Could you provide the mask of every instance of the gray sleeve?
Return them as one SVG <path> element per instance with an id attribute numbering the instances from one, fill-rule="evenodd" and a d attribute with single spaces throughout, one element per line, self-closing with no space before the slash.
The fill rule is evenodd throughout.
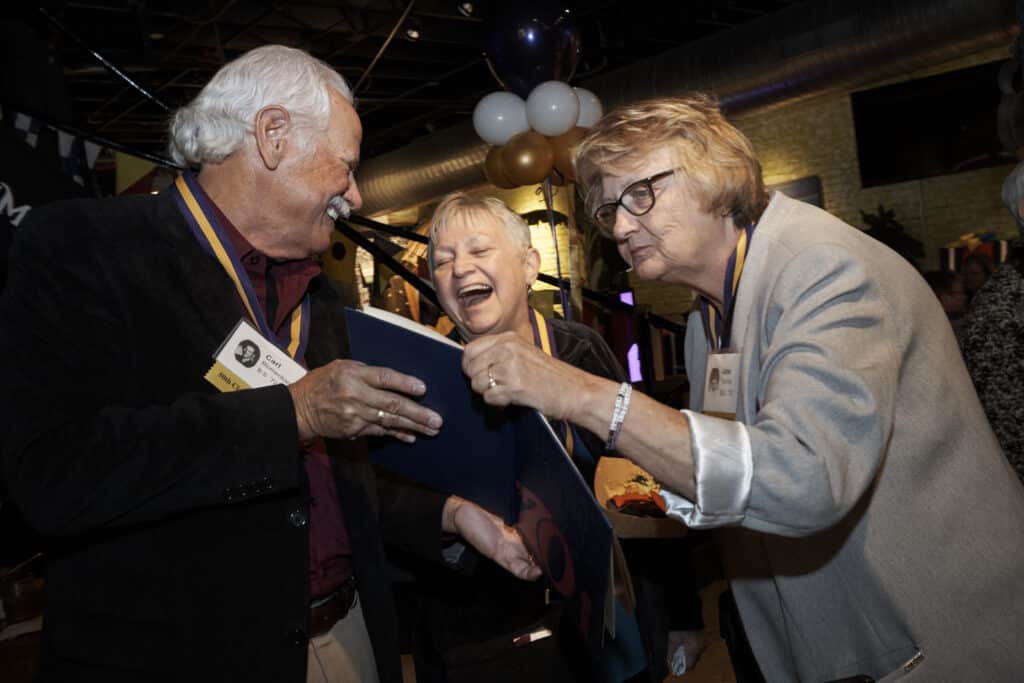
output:
<path id="1" fill-rule="evenodd" d="M 822 244 L 799 251 L 766 286 L 770 287 L 767 309 L 763 311 L 765 336 L 760 353 L 759 410 L 747 427 L 753 456 L 753 478 L 743 527 L 788 536 L 807 535 L 831 526 L 843 517 L 865 493 L 882 462 L 893 428 L 896 392 L 901 372 L 901 356 L 895 347 L 897 321 L 878 284 L 866 268 L 839 245 Z"/>

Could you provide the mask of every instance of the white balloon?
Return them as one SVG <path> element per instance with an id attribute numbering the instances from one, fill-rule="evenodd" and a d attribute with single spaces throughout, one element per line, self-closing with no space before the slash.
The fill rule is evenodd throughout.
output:
<path id="1" fill-rule="evenodd" d="M 537 132 L 549 137 L 561 135 L 571 129 L 576 123 L 579 113 L 579 102 L 573 88 L 561 81 L 547 81 L 536 86 L 526 99 L 526 114 L 530 127 Z"/>
<path id="2" fill-rule="evenodd" d="M 578 87 L 574 89 L 580 105 L 578 118 L 575 124 L 577 126 L 588 128 L 594 125 L 603 115 L 603 108 L 600 99 L 591 91 Z"/>
<path id="3" fill-rule="evenodd" d="M 529 129 L 524 100 L 517 95 L 502 90 L 485 95 L 476 105 L 473 115 L 473 125 L 478 135 L 486 142 L 493 145 L 503 145 L 512 137 Z"/>

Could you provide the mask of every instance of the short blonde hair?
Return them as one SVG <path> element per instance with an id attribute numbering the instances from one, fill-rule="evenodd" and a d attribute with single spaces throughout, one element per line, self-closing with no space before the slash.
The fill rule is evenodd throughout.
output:
<path id="1" fill-rule="evenodd" d="M 428 258 L 429 268 L 432 276 L 434 269 L 434 248 L 439 232 L 450 224 L 456 216 L 468 214 L 482 214 L 489 215 L 505 226 L 508 235 L 524 254 L 531 246 L 531 236 L 529 227 L 523 219 L 502 201 L 493 197 L 476 197 L 464 192 L 458 191 L 446 195 L 435 210 L 429 227 Z"/>
<path id="2" fill-rule="evenodd" d="M 611 169 L 626 169 L 639 164 L 653 151 L 668 146 L 673 151 L 677 171 L 702 203 L 702 210 L 711 214 L 732 216 L 738 226 L 757 221 L 767 205 L 768 196 L 764 186 L 760 164 L 748 139 L 724 118 L 715 99 L 703 94 L 692 94 L 684 97 L 654 99 L 620 107 L 603 117 L 579 142 L 575 151 L 576 176 L 590 217 L 600 203 L 602 177 Z"/>

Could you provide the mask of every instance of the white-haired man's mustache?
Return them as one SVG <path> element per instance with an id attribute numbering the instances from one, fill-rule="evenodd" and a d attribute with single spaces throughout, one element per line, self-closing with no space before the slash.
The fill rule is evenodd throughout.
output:
<path id="1" fill-rule="evenodd" d="M 352 209 L 352 204 L 338 194 L 330 200 L 326 212 L 332 219 L 336 221 L 342 218 L 346 220 L 350 216 Z"/>

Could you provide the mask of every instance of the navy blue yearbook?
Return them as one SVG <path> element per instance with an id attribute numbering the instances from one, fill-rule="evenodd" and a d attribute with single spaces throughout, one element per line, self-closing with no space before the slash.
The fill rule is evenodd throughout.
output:
<path id="1" fill-rule="evenodd" d="M 432 438 L 417 434 L 417 443 L 407 444 L 394 439 L 375 439 L 371 441 L 371 456 L 376 464 L 442 491 L 471 500 L 504 519 L 511 526 L 518 517 L 518 496 L 513 485 L 517 477 L 513 427 L 501 410 L 488 406 L 471 388 L 461 369 L 462 350 L 460 345 L 409 319 L 378 309 L 368 308 L 363 312 L 347 308 L 345 312 L 352 358 L 373 366 L 387 367 L 423 379 L 428 391 L 419 402 L 440 414 L 444 422 L 439 434 Z"/>
<path id="2" fill-rule="evenodd" d="M 437 437 L 418 436 L 414 445 L 391 439 L 372 439 L 370 456 L 376 464 L 439 490 L 469 499 L 502 518 L 517 529 L 553 588 L 566 599 L 566 607 L 596 656 L 601 647 L 605 628 L 614 634 L 614 624 L 610 622 L 612 534 L 611 524 L 545 418 L 535 410 L 512 406 L 502 409 L 489 406 L 472 390 L 461 368 L 462 347 L 434 331 L 404 317 L 370 307 L 361 311 L 345 309 L 352 358 L 373 366 L 388 367 L 424 380 L 428 390 L 420 403 L 438 412 L 445 421 Z"/>

